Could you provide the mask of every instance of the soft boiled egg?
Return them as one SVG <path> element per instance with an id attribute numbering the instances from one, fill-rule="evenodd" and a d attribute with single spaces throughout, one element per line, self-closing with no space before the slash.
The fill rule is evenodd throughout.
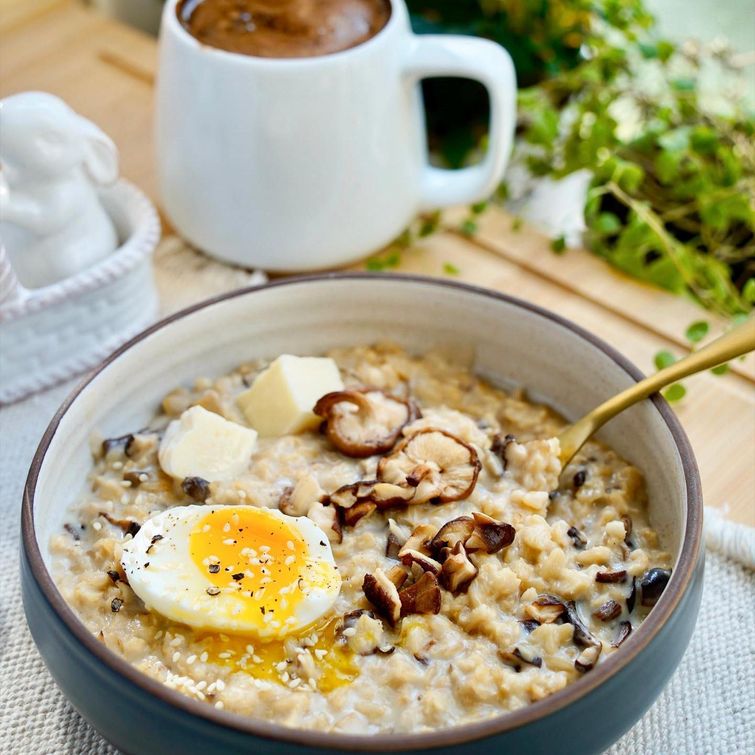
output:
<path id="1" fill-rule="evenodd" d="M 334 561 L 327 535 L 308 518 L 286 516 L 279 511 L 251 506 L 222 506 L 188 505 L 168 509 L 147 520 L 131 541 L 124 544 L 121 562 L 131 587 L 149 608 L 168 618 L 195 628 L 256 635 L 261 638 L 275 638 L 298 632 L 312 625 L 331 608 L 340 591 L 341 578 Z"/>

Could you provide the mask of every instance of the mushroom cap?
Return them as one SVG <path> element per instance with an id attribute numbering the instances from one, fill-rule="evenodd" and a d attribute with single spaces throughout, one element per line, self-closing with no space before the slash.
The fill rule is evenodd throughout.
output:
<path id="1" fill-rule="evenodd" d="M 361 458 L 389 451 L 396 443 L 403 427 L 419 415 L 414 404 L 376 389 L 353 389 L 328 393 L 321 397 L 314 406 L 313 413 L 324 418 L 324 432 L 329 441 L 342 453 L 350 457 Z"/>
<path id="2" fill-rule="evenodd" d="M 450 433 L 436 428 L 423 428 L 410 435 L 398 444 L 391 454 L 380 459 L 377 469 L 377 476 L 379 480 L 398 485 L 407 485 L 415 489 L 411 504 L 424 503 L 430 501 L 441 503 L 463 499 L 470 495 L 477 481 L 481 465 L 477 454 L 474 448 Z"/>

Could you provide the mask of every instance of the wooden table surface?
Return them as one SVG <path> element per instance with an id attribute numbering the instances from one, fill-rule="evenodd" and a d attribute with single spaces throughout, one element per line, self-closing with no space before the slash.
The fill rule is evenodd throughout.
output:
<path id="1" fill-rule="evenodd" d="M 571 250 L 563 256 L 554 255 L 546 238 L 526 227 L 514 230 L 511 217 L 494 208 L 479 218 L 479 232 L 470 239 L 454 230 L 465 211 L 451 212 L 445 216 L 446 229 L 403 253 L 397 271 L 444 275 L 449 263 L 459 271 L 455 278 L 516 295 L 562 314 L 605 339 L 645 371 L 653 370 L 653 355 L 663 348 L 681 355 L 685 350 L 684 330 L 692 321 L 703 319 L 710 321 L 712 333 L 719 333 L 724 323 L 686 300 L 631 281 L 583 250 Z M 63 97 L 72 107 L 101 126 L 115 141 L 121 152 L 122 173 L 157 201 L 152 138 L 153 85 L 156 62 L 155 39 L 85 9 L 73 0 L 0 0 L 0 95 L 31 89 L 48 91 Z M 708 373 L 686 380 L 688 395 L 675 408 L 692 442 L 700 467 L 706 504 L 718 507 L 731 519 L 755 525 L 755 360 L 752 355 L 719 378 Z"/>

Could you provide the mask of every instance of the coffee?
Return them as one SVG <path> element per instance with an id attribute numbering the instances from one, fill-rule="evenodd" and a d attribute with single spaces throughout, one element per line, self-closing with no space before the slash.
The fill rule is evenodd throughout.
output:
<path id="1" fill-rule="evenodd" d="M 191 35 L 204 44 L 232 52 L 253 56 L 273 58 L 291 58 L 321 56 L 355 47 L 376 35 L 387 24 L 391 12 L 388 0 L 182 0 L 177 7 L 177 15 L 181 24 Z"/>

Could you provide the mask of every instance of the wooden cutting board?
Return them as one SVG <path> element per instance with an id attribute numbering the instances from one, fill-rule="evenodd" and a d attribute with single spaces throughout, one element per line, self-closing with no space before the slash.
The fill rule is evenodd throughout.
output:
<path id="1" fill-rule="evenodd" d="M 478 219 L 479 230 L 471 239 L 456 231 L 467 210 L 461 209 L 445 214 L 443 230 L 400 254 L 400 263 L 392 270 L 451 277 L 512 294 L 560 313 L 608 341 L 644 371 L 653 370 L 653 355 L 663 348 L 681 355 L 685 350 L 684 330 L 693 320 L 708 319 L 713 334 L 720 332 L 723 322 L 690 302 L 628 279 L 582 249 L 555 256 L 547 239 L 530 228 L 514 229 L 511 217 L 495 207 Z M 156 199 L 152 130 L 153 83 L 156 64 L 156 40 L 87 10 L 72 0 L 0 0 L 0 95 L 31 89 L 45 90 L 63 97 L 72 107 L 101 126 L 120 148 L 123 174 Z M 674 407 L 690 437 L 700 467 L 706 504 L 718 507 L 731 519 L 755 525 L 755 359 L 752 355 L 724 376 L 700 375 L 686 381 L 688 396 Z"/>

